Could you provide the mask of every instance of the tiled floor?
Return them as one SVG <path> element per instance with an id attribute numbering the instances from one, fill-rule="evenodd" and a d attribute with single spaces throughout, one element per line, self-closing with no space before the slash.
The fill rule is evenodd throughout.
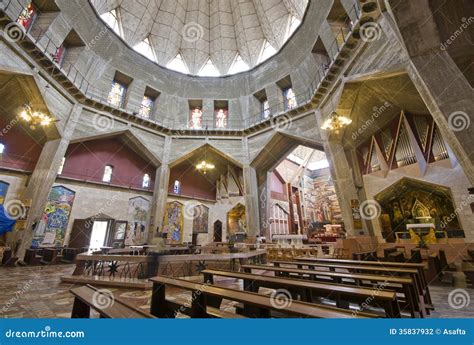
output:
<path id="1" fill-rule="evenodd" d="M 48 266 L 0 268 L 0 317 L 17 318 L 69 318 L 71 313 L 73 298 L 69 291 L 74 285 L 61 283 L 60 279 L 61 275 L 70 275 L 74 269 L 74 265 L 62 265 L 58 266 Z M 451 287 L 441 286 L 431 286 L 430 288 L 435 308 L 430 317 L 445 317 L 449 318 L 460 317 L 474 317 L 474 289 L 470 288 L 459 290 Z M 109 288 L 114 294 L 130 304 L 148 311 L 152 291 L 117 289 Z M 227 279 L 218 281 L 217 284 L 235 288 L 243 288 L 239 282 Z M 189 294 L 178 290 L 171 290 L 171 298 L 182 299 L 190 299 Z M 448 300 L 451 291 L 452 305 L 464 306 L 459 309 L 452 308 Z M 228 302 L 223 304 L 223 309 L 232 309 L 232 303 Z"/>

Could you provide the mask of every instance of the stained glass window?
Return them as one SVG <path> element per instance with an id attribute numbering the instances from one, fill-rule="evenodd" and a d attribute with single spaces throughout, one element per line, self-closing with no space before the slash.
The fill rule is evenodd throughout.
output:
<path id="1" fill-rule="evenodd" d="M 180 181 L 176 180 L 175 181 L 173 187 L 173 193 L 176 194 L 180 194 Z"/>
<path id="2" fill-rule="evenodd" d="M 214 112 L 216 113 L 215 117 L 216 121 L 216 128 L 227 128 L 228 109 L 218 109 Z"/>
<path id="3" fill-rule="evenodd" d="M 192 110 L 191 111 L 190 115 L 189 128 L 194 129 L 202 129 L 202 110 L 198 107 L 197 107 Z"/>
<path id="4" fill-rule="evenodd" d="M 31 2 L 26 6 L 28 7 L 24 8 L 17 20 L 18 23 L 24 27 L 26 31 L 28 31 L 36 18 L 37 12 L 37 11 L 32 2 Z"/>
<path id="5" fill-rule="evenodd" d="M 106 165 L 105 167 L 103 176 L 102 181 L 105 182 L 111 182 L 113 170 L 113 167 L 110 165 Z"/>
<path id="6" fill-rule="evenodd" d="M 150 118 L 154 108 L 154 99 L 153 99 L 150 97 L 145 95 L 143 98 L 140 108 L 139 112 L 139 116 L 146 118 Z"/>
<path id="7" fill-rule="evenodd" d="M 261 104 L 262 108 L 262 114 L 264 119 L 268 118 L 271 114 L 270 106 L 268 100 L 264 100 Z"/>
<path id="8" fill-rule="evenodd" d="M 123 107 L 123 104 L 126 92 L 126 87 L 122 84 L 114 80 L 112 84 L 112 87 L 110 92 L 108 96 L 108 103 L 114 106 L 119 108 Z"/>
<path id="9" fill-rule="evenodd" d="M 142 187 L 144 188 L 148 188 L 150 185 L 150 178 L 149 174 L 144 174 L 143 178 Z"/>
<path id="10" fill-rule="evenodd" d="M 294 108 L 297 106 L 296 97 L 291 87 L 286 89 L 283 92 L 285 103 L 285 110 L 289 110 Z"/>

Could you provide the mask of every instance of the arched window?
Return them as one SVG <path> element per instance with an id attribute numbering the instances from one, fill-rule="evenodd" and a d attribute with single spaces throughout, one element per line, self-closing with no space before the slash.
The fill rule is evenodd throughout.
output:
<path id="1" fill-rule="evenodd" d="M 3 143 L 0 143 L 0 154 L 3 154 L 5 150 L 5 146 L 6 147 Z"/>
<path id="2" fill-rule="evenodd" d="M 111 182 L 113 171 L 113 166 L 109 165 L 106 165 L 105 167 L 102 181 L 105 182 Z"/>
<path id="3" fill-rule="evenodd" d="M 144 188 L 148 188 L 150 185 L 150 178 L 149 174 L 144 174 L 143 178 L 142 187 Z"/>

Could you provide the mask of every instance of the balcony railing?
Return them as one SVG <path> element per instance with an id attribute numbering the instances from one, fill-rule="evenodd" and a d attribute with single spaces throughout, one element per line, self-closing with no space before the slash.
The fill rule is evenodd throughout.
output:
<path id="1" fill-rule="evenodd" d="M 160 117 L 153 119 L 148 119 L 138 116 L 140 104 L 127 103 L 121 107 L 115 107 L 107 102 L 109 90 L 100 89 L 91 84 L 75 65 L 71 63 L 61 63 L 65 60 L 57 61 L 56 55 L 61 46 L 57 44 L 41 29 L 33 25 L 28 32 L 23 32 L 21 39 L 29 39 L 54 66 L 51 75 L 58 78 L 62 75 L 87 99 L 118 110 L 141 119 L 172 130 L 193 131 L 217 130 L 226 131 L 245 130 L 268 121 L 272 121 L 292 110 L 285 111 L 285 100 L 270 105 L 271 117 L 264 118 L 261 109 L 253 115 L 243 118 L 233 119 L 230 113 L 226 128 L 217 128 L 215 119 L 203 119 L 202 129 L 195 129 L 189 128 L 187 120 L 188 116 L 182 118 Z M 348 14 L 346 22 L 339 30 L 328 50 L 328 61 L 320 65 L 308 87 L 303 90 L 294 90 L 298 106 L 294 109 L 306 105 L 311 102 L 331 68 L 359 22 L 361 13 L 359 1 L 355 0 Z M 0 4 L 0 8 L 12 21 L 16 21 L 25 5 L 25 1 L 19 0 L 7 0 Z M 38 11 L 37 16 L 42 15 Z"/>

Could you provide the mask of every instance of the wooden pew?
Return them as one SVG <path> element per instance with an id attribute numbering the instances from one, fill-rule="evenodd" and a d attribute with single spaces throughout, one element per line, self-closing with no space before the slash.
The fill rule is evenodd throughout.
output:
<path id="1" fill-rule="evenodd" d="M 39 249 L 26 249 L 24 259 L 23 261 L 28 265 L 32 266 L 34 265 L 38 265 L 40 262 L 42 258 L 42 256 L 40 255 L 38 255 L 40 251 Z"/>
<path id="2" fill-rule="evenodd" d="M 119 299 L 112 296 L 90 285 L 83 286 L 71 289 L 70 292 L 75 296 L 74 300 L 71 318 L 90 318 L 90 314 L 91 308 L 97 311 L 101 318 L 153 318 L 153 316 L 139 309 L 129 305 Z"/>
<path id="3" fill-rule="evenodd" d="M 330 284 L 286 278 L 266 276 L 222 270 L 213 270 L 209 269 L 201 272 L 204 276 L 204 281 L 210 284 L 214 284 L 213 276 L 218 276 L 244 280 L 243 281 L 244 290 L 258 293 L 260 287 L 264 287 L 274 289 L 285 289 L 292 293 L 293 300 L 297 300 L 298 294 L 305 302 L 314 303 L 315 297 L 319 297 L 335 301 L 337 307 L 342 308 L 349 309 L 349 302 L 353 302 L 363 306 L 364 303 L 368 305 L 372 303 L 384 309 L 386 317 L 393 318 L 400 318 L 401 316 L 396 294 L 394 291 L 383 291 L 375 289 L 353 287 L 335 284 Z"/>
<path id="4" fill-rule="evenodd" d="M 3 253 L 2 260 L 2 266 L 9 267 L 13 267 L 18 260 L 18 258 L 13 255 L 13 253 L 12 249 L 8 248 L 6 248 Z"/>
<path id="5" fill-rule="evenodd" d="M 432 306 L 432 301 L 424 269 L 425 269 L 426 265 L 422 263 L 393 262 L 381 261 L 364 261 L 340 259 L 313 258 L 299 257 L 294 260 L 299 261 L 333 264 L 340 265 L 354 265 L 367 267 L 379 267 L 390 274 L 393 268 L 398 270 L 399 269 L 416 269 L 418 272 L 417 282 L 421 290 L 420 292 L 424 297 L 425 304 L 431 309 L 435 309 Z"/>
<path id="6" fill-rule="evenodd" d="M 252 273 L 252 270 L 258 270 L 273 271 L 277 276 L 290 277 L 301 279 L 307 279 L 339 284 L 352 285 L 363 287 L 372 287 L 393 290 L 404 294 L 405 298 L 404 302 L 412 317 L 416 317 L 417 312 L 421 318 L 426 315 L 426 308 L 424 304 L 420 299 L 417 290 L 416 282 L 410 277 L 403 277 L 380 275 L 343 272 L 337 272 L 322 270 L 295 268 L 261 265 L 241 265 L 241 269 L 246 273 Z"/>
<path id="7" fill-rule="evenodd" d="M 209 317 L 208 307 L 219 309 L 222 299 L 232 300 L 244 304 L 243 315 L 247 317 L 267 318 L 272 316 L 272 312 L 283 313 L 288 317 L 321 318 L 368 318 L 368 314 L 354 314 L 350 311 L 336 308 L 318 306 L 310 303 L 298 301 L 293 301 L 283 308 L 269 296 L 260 294 L 219 287 L 203 283 L 197 283 L 186 280 L 178 279 L 162 276 L 158 276 L 151 279 L 153 286 L 151 302 L 151 314 L 158 317 L 174 318 L 177 310 L 194 318 L 204 318 Z M 170 286 L 187 290 L 192 292 L 192 301 L 189 307 L 184 307 L 175 302 L 166 299 L 166 286 Z"/>

